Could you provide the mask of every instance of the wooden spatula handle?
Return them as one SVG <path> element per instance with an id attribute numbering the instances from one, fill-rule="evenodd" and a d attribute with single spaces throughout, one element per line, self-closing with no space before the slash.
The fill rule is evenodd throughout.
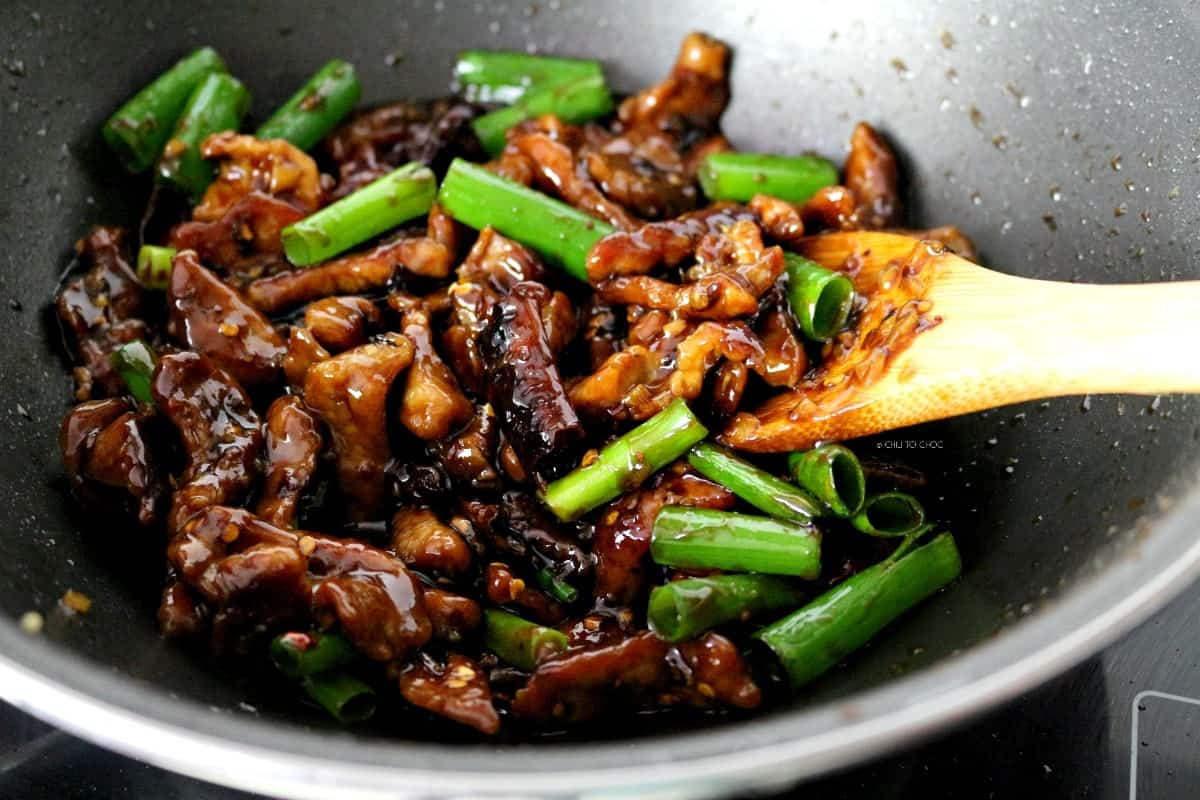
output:
<path id="1" fill-rule="evenodd" d="M 1200 282 L 1105 285 L 1062 283 L 1032 280 L 1001 274 L 961 262 L 947 269 L 934 286 L 935 307 L 955 308 L 953 322 L 945 330 L 959 342 L 941 342 L 935 328 L 921 344 L 921 362 L 926 365 L 943 346 L 955 351 L 954 360 L 962 360 L 961 341 L 973 343 L 973 364 L 999 381 L 1012 380 L 1010 401 L 1062 395 L 1097 393 L 1156 394 L 1178 392 L 1200 392 Z"/>

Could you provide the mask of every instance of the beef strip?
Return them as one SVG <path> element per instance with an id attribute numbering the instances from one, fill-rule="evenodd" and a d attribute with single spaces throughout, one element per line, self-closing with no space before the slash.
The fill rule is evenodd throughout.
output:
<path id="1" fill-rule="evenodd" d="M 550 472 L 571 462 L 585 433 L 568 399 L 547 336 L 541 310 L 551 301 L 553 293 L 541 283 L 523 282 L 514 286 L 492 309 L 491 320 L 479 342 L 489 399 L 496 411 L 507 440 L 512 445 L 526 472 Z"/>
<path id="2" fill-rule="evenodd" d="M 404 507 L 392 517 L 390 549 L 407 565 L 419 570 L 453 575 L 468 570 L 472 562 L 472 551 L 455 530 L 443 522 L 434 511 L 426 508 Z"/>
<path id="3" fill-rule="evenodd" d="M 387 411 L 388 394 L 397 377 L 413 361 L 413 344 L 401 334 L 392 333 L 309 367 L 305 381 L 305 402 L 321 416 L 330 430 L 337 467 L 338 482 L 346 501 L 350 517 L 355 520 L 375 519 L 381 513 L 386 495 L 385 469 L 391 456 L 388 434 Z"/>
<path id="4" fill-rule="evenodd" d="M 315 211 L 324 203 L 319 171 L 314 160 L 301 150 L 283 139 L 259 140 L 253 136 L 227 131 L 210 135 L 202 142 L 201 153 L 205 159 L 220 159 L 217 177 L 207 188 L 201 202 L 193 211 L 193 220 L 208 222 L 220 220 L 239 201 L 252 192 L 263 193 L 285 202 L 307 215 Z"/>
<path id="5" fill-rule="evenodd" d="M 488 600 L 497 605 L 510 605 L 522 610 L 522 613 L 545 625 L 555 625 L 562 621 L 567 613 L 558 602 L 539 590 L 527 585 L 526 581 L 518 576 L 505 564 L 498 562 L 491 562 L 484 571 L 484 590 Z"/>
<path id="6" fill-rule="evenodd" d="M 441 589 L 426 587 L 423 592 L 423 604 L 431 622 L 433 638 L 449 644 L 456 644 L 462 642 L 482 624 L 483 614 L 480 605 L 472 598 Z"/>
<path id="7" fill-rule="evenodd" d="M 470 122 L 478 112 L 476 107 L 458 98 L 443 98 L 427 102 L 401 102 L 380 106 L 357 114 L 327 137 L 323 146 L 338 167 L 339 181 L 333 196 L 341 198 L 411 160 L 424 163 L 440 174 L 456 155 L 479 161 L 483 152 L 470 127 Z"/>
<path id="8" fill-rule="evenodd" d="M 289 334 L 286 352 L 282 360 L 282 368 L 286 379 L 292 390 L 302 394 L 305 380 L 309 368 L 315 364 L 331 358 L 331 354 L 319 343 L 307 327 L 291 326 Z"/>
<path id="9" fill-rule="evenodd" d="M 475 408 L 473 417 L 463 429 L 451 436 L 433 443 L 432 450 L 441 467 L 456 486 L 468 491 L 493 490 L 500 487 L 500 476 L 493 465 L 498 435 L 494 413 L 490 405 L 485 403 Z"/>
<path id="10" fill-rule="evenodd" d="M 109 362 L 110 354 L 129 341 L 149 338 L 149 328 L 139 317 L 142 312 L 143 293 L 128 262 L 124 247 L 125 230 L 113 227 L 97 227 L 75 245 L 79 260 L 86 271 L 67 280 L 56 295 L 56 311 L 78 367 L 75 371 L 76 400 L 119 395 L 125 393 L 125 384 Z"/>
<path id="11" fill-rule="evenodd" d="M 368 299 L 360 296 L 334 296 L 317 300 L 306 307 L 304 315 L 304 325 L 321 346 L 331 353 L 338 353 L 366 343 L 370 333 L 380 325 L 382 317 L 378 307 Z"/>
<path id="12" fill-rule="evenodd" d="M 319 421 L 297 396 L 284 395 L 275 400 L 267 411 L 265 430 L 267 463 L 265 481 L 257 506 L 257 514 L 266 521 L 279 527 L 288 528 L 294 526 L 300 498 L 311 481 L 318 465 L 318 459 L 324 443 Z"/>
<path id="13" fill-rule="evenodd" d="M 284 259 L 281 237 L 282 230 L 304 218 L 307 213 L 286 201 L 262 192 L 252 191 L 234 202 L 219 218 L 208 221 L 193 220 L 176 225 L 169 233 L 168 244 L 178 250 L 194 250 L 202 261 L 220 268 L 238 282 L 257 279 L 266 274 L 291 271 L 291 265 Z"/>
<path id="14" fill-rule="evenodd" d="M 277 378 L 285 352 L 285 344 L 268 319 L 250 305 L 232 288 L 203 266 L 194 251 L 186 250 L 175 254 L 167 294 L 169 314 L 167 328 L 169 334 L 184 346 L 205 355 L 245 386 L 252 387 L 271 383 Z"/>
<path id="15" fill-rule="evenodd" d="M 202 354 L 183 352 L 161 357 L 153 375 L 152 394 L 157 407 L 179 432 L 188 458 L 188 465 L 178 480 L 168 521 L 168 533 L 174 533 L 193 515 L 207 506 L 240 501 L 256 475 L 256 464 L 263 442 L 259 419 L 244 391 L 234 378 Z"/>
<path id="16" fill-rule="evenodd" d="M 485 672 L 472 660 L 464 655 L 451 653 L 443 666 L 426 655 L 421 656 L 400 673 L 399 684 L 402 697 L 414 705 L 476 729 L 485 734 L 493 734 L 499 729 L 500 719 L 492 703 L 491 691 Z"/>
<path id="17" fill-rule="evenodd" d="M 655 480 L 651 487 L 627 494 L 612 503 L 601 515 L 595 529 L 592 551 L 596 560 L 594 595 L 601 608 L 618 608 L 634 606 L 644 594 L 646 585 L 646 569 L 652 528 L 659 511 L 664 505 L 682 505 L 723 510 L 730 510 L 736 502 L 735 496 L 723 487 L 690 473 L 670 472 Z"/>
<path id="18" fill-rule="evenodd" d="M 116 511 L 135 520 L 145 528 L 158 524 L 161 501 L 166 492 L 153 451 L 147 444 L 143 420 L 131 402 L 121 397 L 84 402 L 73 408 L 63 420 L 59 434 L 59 442 L 69 483 L 75 495 L 90 508 L 101 511 Z"/>
<path id="19" fill-rule="evenodd" d="M 417 307 L 404 312 L 401 322 L 401 330 L 414 346 L 413 362 L 406 377 L 399 409 L 399 422 L 414 435 L 423 440 L 440 439 L 470 420 L 475 408 L 460 389 L 454 375 L 442 360 L 434 346 L 432 324 L 429 314 L 422 308 Z"/>
<path id="20" fill-rule="evenodd" d="M 850 148 L 844 167 L 845 184 L 856 198 L 858 221 L 864 229 L 878 229 L 897 226 L 902 222 L 902 210 L 900 198 L 898 165 L 893 151 L 882 135 L 866 122 L 859 122 L 851 135 Z"/>

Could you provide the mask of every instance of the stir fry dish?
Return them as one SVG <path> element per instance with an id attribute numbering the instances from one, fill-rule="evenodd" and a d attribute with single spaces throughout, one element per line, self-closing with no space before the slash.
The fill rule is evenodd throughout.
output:
<path id="1" fill-rule="evenodd" d="M 130 549 L 167 553 L 158 621 L 163 634 L 237 664 L 274 671 L 288 688 L 348 724 L 370 717 L 384 699 L 482 732 L 557 730 L 600 715 L 671 709 L 735 714 L 791 697 L 960 573 L 955 540 L 926 518 L 912 473 L 859 458 L 841 443 L 797 441 L 786 428 L 884 373 L 890 358 L 937 321 L 923 295 L 921 263 L 826 268 L 799 255 L 804 238 L 835 230 L 904 230 L 898 162 L 884 137 L 866 122 L 854 127 L 843 167 L 817 156 L 738 152 L 718 125 L 729 101 L 729 49 L 721 41 L 693 32 L 663 82 L 615 99 L 597 61 L 471 50 L 457 59 L 453 96 L 359 109 L 360 86 L 351 63 L 330 61 L 252 133 L 243 132 L 251 94 L 210 47 L 188 55 L 134 96 L 103 126 L 103 138 L 130 173 L 152 172 L 154 188 L 139 230 L 98 226 L 84 237 L 54 302 L 74 368 L 74 404 L 61 425 L 60 446 L 73 494 Z M 970 241 L 950 227 L 909 234 L 970 256 Z"/>

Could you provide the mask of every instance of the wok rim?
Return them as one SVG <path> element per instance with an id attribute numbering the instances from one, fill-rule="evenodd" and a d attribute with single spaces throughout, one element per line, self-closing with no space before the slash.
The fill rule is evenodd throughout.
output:
<path id="1" fill-rule="evenodd" d="M 837 701 L 730 724 L 712 730 L 620 742 L 512 747 L 450 746 L 399 741 L 385 742 L 279 725 L 219 711 L 103 669 L 57 645 L 22 633 L 7 619 L 0 620 L 0 699 L 84 739 L 159 767 L 238 789 L 297 798 L 324 798 L 335 787 L 340 798 L 364 798 L 458 794 L 567 794 L 624 788 L 645 791 L 684 787 L 701 795 L 795 781 L 870 759 L 945 729 L 1040 684 L 1101 649 L 1167 603 L 1200 574 L 1200 538 L 1194 534 L 1200 511 L 1199 487 L 1182 498 L 1103 571 L 1084 580 L 1056 600 L 988 640 L 925 669 Z"/>

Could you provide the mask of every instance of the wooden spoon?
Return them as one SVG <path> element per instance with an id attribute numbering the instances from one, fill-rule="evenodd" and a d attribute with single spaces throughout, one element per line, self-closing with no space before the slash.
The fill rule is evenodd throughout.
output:
<path id="1" fill-rule="evenodd" d="M 850 273 L 859 292 L 868 297 L 851 344 L 837 348 L 814 383 L 772 399 L 753 414 L 738 414 L 721 437 L 726 443 L 749 450 L 774 451 L 808 448 L 816 442 L 851 438 L 1028 400 L 1094 393 L 1158 394 L 1200 391 L 1200 281 L 1110 285 L 1076 284 L 1035 280 L 994 272 L 953 254 L 940 243 L 887 233 L 851 232 L 807 237 L 796 250 L 825 267 Z"/>

